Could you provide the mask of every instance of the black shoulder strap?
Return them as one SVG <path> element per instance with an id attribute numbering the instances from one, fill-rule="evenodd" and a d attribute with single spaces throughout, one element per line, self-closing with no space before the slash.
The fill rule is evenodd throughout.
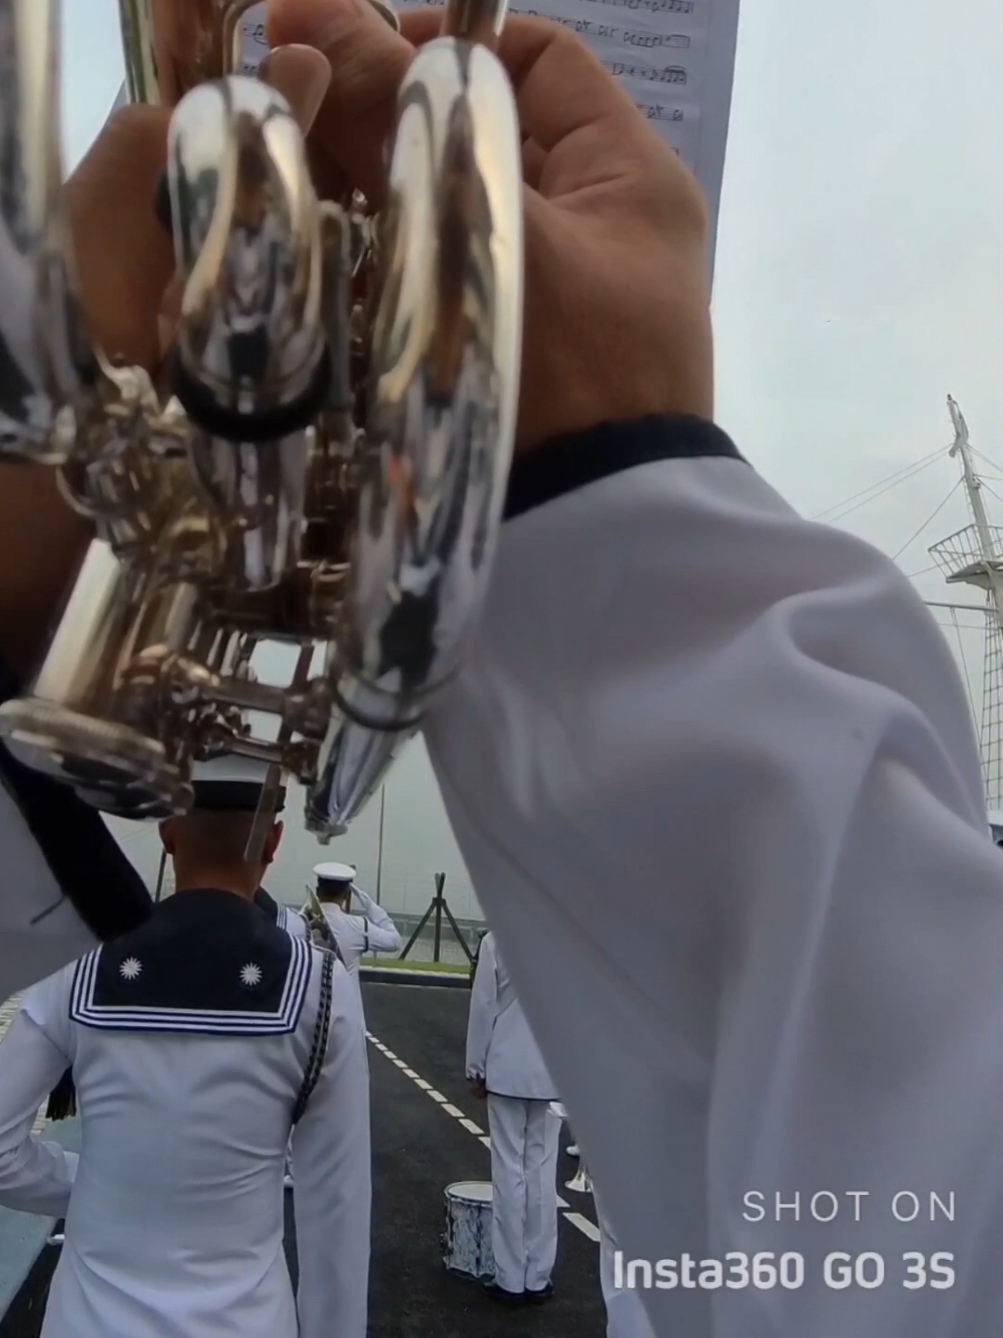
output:
<path id="1" fill-rule="evenodd" d="M 76 1093 L 72 1075 L 72 1068 L 67 1068 L 59 1082 L 50 1094 L 46 1110 L 45 1119 L 52 1121 L 59 1121 L 72 1118 L 76 1115 L 77 1111 Z"/>
<path id="2" fill-rule="evenodd" d="M 292 1121 L 294 1125 L 300 1120 L 319 1079 L 326 1054 L 332 1009 L 334 953 L 323 952 L 319 1004 L 312 1043 L 302 1082 L 293 1110 Z"/>

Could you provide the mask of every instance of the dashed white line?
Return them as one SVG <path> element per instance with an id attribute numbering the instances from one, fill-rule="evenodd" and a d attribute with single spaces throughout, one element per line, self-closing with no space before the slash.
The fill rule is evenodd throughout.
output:
<path id="1" fill-rule="evenodd" d="M 449 1102 L 447 1098 L 400 1059 L 378 1038 L 367 1031 L 367 1040 L 403 1073 L 463 1127 L 477 1138 L 482 1145 L 490 1151 L 491 1145 L 490 1137 L 484 1134 L 479 1126 L 465 1115 L 463 1111 Z M 566 1221 L 575 1227 L 591 1241 L 598 1242 L 600 1238 L 598 1228 L 588 1219 L 578 1212 L 568 1211 L 569 1203 L 558 1195 L 556 1202 Z"/>
<path id="2" fill-rule="evenodd" d="M 565 1219 L 574 1225 L 594 1242 L 600 1241 L 600 1234 L 598 1228 L 590 1221 L 582 1215 L 576 1212 L 564 1212 Z"/>

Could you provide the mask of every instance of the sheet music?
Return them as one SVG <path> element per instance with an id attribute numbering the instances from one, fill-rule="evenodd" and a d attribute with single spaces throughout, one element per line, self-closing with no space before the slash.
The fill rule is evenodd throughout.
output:
<path id="1" fill-rule="evenodd" d="M 265 36 L 265 21 L 269 0 L 261 0 L 258 4 L 252 6 L 242 17 L 240 23 L 243 39 L 244 62 L 241 72 L 248 75 L 253 75 L 268 49 L 268 45 Z"/>
<path id="2" fill-rule="evenodd" d="M 711 218 L 711 256 L 721 191 L 733 79 L 739 0 L 532 0 L 528 4 L 518 0 L 510 5 L 511 13 L 536 15 L 567 26 L 577 33 L 622 85 L 642 113 L 696 174 L 707 196 Z M 264 2 L 244 15 L 246 70 L 253 73 L 264 52 Z M 422 7 L 424 0 L 398 0 L 399 10 Z"/>

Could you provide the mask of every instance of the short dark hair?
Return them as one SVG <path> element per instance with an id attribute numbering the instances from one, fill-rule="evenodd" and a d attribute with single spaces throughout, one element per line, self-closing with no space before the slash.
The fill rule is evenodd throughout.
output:
<path id="1" fill-rule="evenodd" d="M 316 891 L 319 900 L 324 901 L 336 900 L 341 901 L 350 899 L 352 888 L 351 882 L 318 877 Z"/>
<path id="2" fill-rule="evenodd" d="M 229 866 L 243 863 L 255 816 L 254 812 L 193 809 L 176 820 L 176 839 L 179 855 L 190 862 L 214 867 Z"/>

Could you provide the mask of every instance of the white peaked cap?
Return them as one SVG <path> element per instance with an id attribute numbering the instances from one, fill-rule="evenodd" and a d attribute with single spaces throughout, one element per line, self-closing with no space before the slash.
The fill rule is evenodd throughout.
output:
<path id="1" fill-rule="evenodd" d="M 266 762 L 232 754 L 226 754 L 195 763 L 192 774 L 196 808 L 204 808 L 255 811 L 270 768 Z M 276 811 L 283 810 L 286 794 L 285 787 L 280 787 Z"/>
<path id="2" fill-rule="evenodd" d="M 336 862 L 327 862 L 316 865 L 313 871 L 315 876 L 320 880 L 340 882 L 349 882 L 353 880 L 357 871 L 354 865 Z"/>
<path id="3" fill-rule="evenodd" d="M 266 762 L 230 753 L 194 762 L 192 770 L 192 781 L 210 780 L 252 782 L 262 784 L 266 779 L 269 767 Z"/>

